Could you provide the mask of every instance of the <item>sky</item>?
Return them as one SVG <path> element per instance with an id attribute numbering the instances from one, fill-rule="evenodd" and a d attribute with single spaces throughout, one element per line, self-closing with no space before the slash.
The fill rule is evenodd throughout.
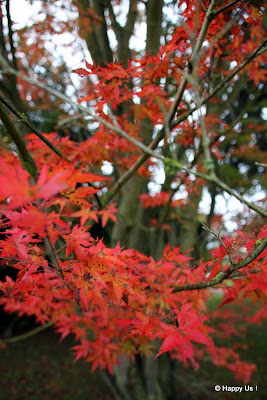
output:
<path id="1" fill-rule="evenodd" d="M 36 15 L 40 9 L 40 0 L 27 1 L 25 0 L 11 0 L 10 4 L 12 20 L 15 24 L 15 29 L 26 25 L 32 15 Z M 232 231 L 236 228 L 236 224 L 232 220 L 237 213 L 242 212 L 243 207 L 239 201 L 226 193 L 217 197 L 215 212 L 217 212 L 224 215 L 224 223 L 227 230 Z M 79 54 L 78 52 L 74 59 L 71 48 L 65 46 L 61 46 L 61 41 L 66 44 L 70 38 L 66 36 L 61 39 L 54 37 L 50 45 L 57 44 L 57 50 L 62 56 L 70 68 L 74 69 L 84 66 L 84 56 L 90 62 L 90 56 L 86 48 Z M 142 23 L 134 38 L 133 37 L 130 44 L 132 48 L 143 49 L 145 45 L 146 28 L 145 24 Z M 199 211 L 205 214 L 209 211 L 211 200 L 210 196 L 206 189 L 199 207 Z M 160 190 L 160 185 L 164 180 L 164 173 L 163 169 L 159 169 L 156 179 L 156 183 L 150 185 L 150 191 L 155 193 Z M 249 199 L 255 201 L 264 197 L 264 192 L 260 192 Z M 125 24 L 125 17 L 123 12 L 120 17 L 120 23 Z M 107 174 L 110 168 L 107 162 L 103 169 Z M 110 38 L 112 46 L 117 45 L 111 34 Z M 125 9 L 126 11 L 128 7 L 128 0 L 123 0 Z M 267 117 L 267 108 L 262 111 Z M 77 79 L 76 84 L 79 78 L 75 76 L 73 79 Z"/>

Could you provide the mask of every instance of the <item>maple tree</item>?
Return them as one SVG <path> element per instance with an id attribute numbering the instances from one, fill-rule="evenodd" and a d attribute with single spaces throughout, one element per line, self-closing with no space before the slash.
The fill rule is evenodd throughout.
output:
<path id="1" fill-rule="evenodd" d="M 118 398 L 132 398 L 152 398 L 158 390 L 156 379 L 152 389 L 140 388 L 142 356 L 148 360 L 145 368 L 152 370 L 153 361 L 168 351 L 172 359 L 196 368 L 205 356 L 218 366 L 226 366 L 239 379 L 248 383 L 256 366 L 240 360 L 237 349 L 216 346 L 216 337 L 238 335 L 238 322 L 258 324 L 266 318 L 266 233 L 264 199 L 257 201 L 247 195 L 264 186 L 265 153 L 262 144 L 262 122 L 259 117 L 246 123 L 245 114 L 255 106 L 257 88 L 264 97 L 262 82 L 265 78 L 266 14 L 260 1 L 203 1 L 193 0 L 166 2 L 165 7 L 180 13 L 176 25 L 163 14 L 164 2 L 130 0 L 125 28 L 118 23 L 121 1 L 69 1 L 45 2 L 41 6 L 46 18 L 16 32 L 20 39 L 15 47 L 8 0 L 2 3 L 2 20 L 7 19 L 7 36 L 2 22 L 1 50 L 0 115 L 5 132 L 1 140 L 0 167 L 0 195 L 1 229 L 4 236 L 0 241 L 1 268 L 8 264 L 16 272 L 0 282 L 1 304 L 5 311 L 36 317 L 36 321 L 45 327 L 53 325 L 63 338 L 73 333 L 78 343 L 73 349 L 77 357 L 92 363 L 92 369 L 107 369 L 111 375 L 125 359 L 133 361 L 127 392 L 120 380 L 116 380 Z M 63 93 L 69 83 L 58 87 L 65 65 L 52 67 L 52 57 L 45 46 L 48 34 L 64 34 L 67 30 L 86 44 L 93 60 L 71 72 L 81 81 L 80 95 L 77 101 Z M 243 206 L 243 217 L 234 219 L 238 226 L 233 235 L 219 229 L 224 217 L 215 208 L 216 199 L 223 193 L 228 193 Z M 56 124 L 75 122 L 86 137 L 75 137 L 75 129 L 44 132 L 33 116 L 35 110 L 41 110 L 45 123 L 50 108 L 56 110 Z M 147 19 L 146 54 L 140 55 L 129 46 L 136 22 L 145 11 Z M 246 82 L 253 92 L 249 101 L 231 117 L 227 100 L 233 92 L 238 97 Z M 206 190 L 211 194 L 209 215 L 200 215 L 199 206 Z M 220 307 L 211 313 L 207 303 L 218 291 L 224 295 Z M 45 63 L 51 66 L 48 77 L 36 80 L 30 72 L 38 74 Z M 247 305 L 246 298 L 258 304 L 254 314 L 240 313 Z M 156 194 L 150 187 L 156 184 L 158 171 L 164 171 L 165 178 Z M 117 38 L 117 47 L 113 54 L 107 34 L 109 27 Z M 56 7 L 76 15 L 59 22 Z M 231 302 L 240 304 L 239 310 L 222 307 Z M 32 36 L 36 39 L 29 53 L 26 46 Z M 213 322 L 225 318 L 216 331 Z M 112 166 L 112 173 L 105 173 L 104 165 Z M 160 29 L 163 21 L 166 28 L 165 32 Z M 162 391 L 158 398 L 167 398 Z M 76 114 L 68 107 L 76 107 Z"/>

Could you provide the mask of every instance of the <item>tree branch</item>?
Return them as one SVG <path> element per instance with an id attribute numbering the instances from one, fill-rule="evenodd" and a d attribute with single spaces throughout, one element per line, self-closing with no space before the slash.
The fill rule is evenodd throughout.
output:
<path id="1" fill-rule="evenodd" d="M 90 115 L 94 119 L 108 128 L 112 130 L 131 142 L 141 149 L 145 153 L 156 158 L 160 158 L 158 154 L 153 151 L 164 136 L 164 130 L 162 129 L 154 140 L 153 140 L 148 147 L 141 142 L 132 137 L 121 128 L 113 125 L 104 119 L 96 115 L 92 112 L 69 98 L 69 97 L 58 91 L 32 78 L 30 78 L 18 72 L 8 65 L 6 61 L 2 55 L 0 55 L 0 60 L 6 69 L 1 73 L 10 72 L 18 76 L 22 79 L 31 83 L 43 89 L 64 101 L 76 107 L 84 114 Z M 206 104 L 213 96 L 243 68 L 256 57 L 267 42 L 267 38 L 262 41 L 262 42 L 254 51 L 253 53 L 248 56 L 245 61 L 228 76 L 201 102 L 199 106 Z M 143 154 L 131 168 L 131 174 L 127 177 L 127 181 L 134 173 L 146 160 L 149 157 Z M 187 118 L 191 114 L 199 108 L 195 107 L 184 114 L 180 117 L 172 124 L 171 129 L 172 129 Z M 126 179 L 122 176 L 125 184 Z"/>
<path id="2" fill-rule="evenodd" d="M 9 338 L 4 339 L 0 339 L 0 344 L 4 344 L 13 343 L 23 340 L 24 340 L 50 327 L 55 323 L 53 322 L 49 322 L 41 326 L 39 326 L 27 332 L 20 335 Z"/>
<path id="3" fill-rule="evenodd" d="M 95 0 L 89 2 L 88 0 L 78 0 L 74 3 L 76 3 L 79 14 L 80 24 L 80 28 L 85 34 L 85 40 L 89 51 L 93 59 L 97 65 L 101 65 L 103 66 L 107 63 L 112 63 L 113 59 L 113 54 L 110 45 L 109 39 L 107 33 L 107 26 L 105 16 L 105 1 Z M 87 30 L 84 30 L 84 22 L 81 21 L 88 17 L 88 22 L 91 26 L 91 29 Z M 87 11 L 91 9 L 95 16 L 95 18 Z"/>
<path id="4" fill-rule="evenodd" d="M 217 177 L 213 179 L 213 182 L 219 187 L 231 195 L 232 195 L 236 198 L 241 202 L 247 205 L 247 206 L 255 211 L 261 215 L 266 218 L 267 216 L 267 211 L 266 211 L 259 207 L 246 200 L 246 199 L 237 193 L 222 181 Z"/>
<path id="5" fill-rule="evenodd" d="M 253 53 L 247 56 L 245 61 L 239 65 L 236 69 L 216 86 L 214 90 L 205 98 L 201 101 L 199 105 L 188 111 L 183 114 L 172 123 L 170 129 L 172 130 L 185 120 L 197 110 L 208 102 L 212 98 L 237 74 L 249 63 L 257 56 L 261 54 L 265 51 L 264 46 L 267 42 L 267 39 L 264 39 L 260 45 L 255 49 Z M 136 162 L 121 176 L 117 182 L 113 187 L 110 193 L 109 199 L 112 199 L 124 184 L 130 179 L 149 157 L 149 154 L 142 154 Z M 158 134 L 156 138 L 150 143 L 149 148 L 156 149 L 159 142 L 164 138 L 165 134 L 164 128 Z"/>
<path id="6" fill-rule="evenodd" d="M 6 60 L 8 56 L 8 54 L 6 49 L 6 45 L 4 33 L 3 19 L 3 15 L 1 13 L 0 18 L 0 47 L 2 51 L 5 56 Z"/>
<path id="7" fill-rule="evenodd" d="M 122 34 L 122 38 L 121 42 L 120 51 L 121 60 L 126 67 L 127 65 L 127 60 L 130 56 L 129 45 L 129 41 L 133 33 L 134 27 L 137 17 L 138 14 L 137 9 L 137 0 L 130 0 L 129 7 L 129 9 L 126 23 L 125 27 L 121 29 Z M 118 42 L 119 44 L 119 39 Z M 126 50 L 126 55 L 125 53 Z"/>
<path id="8" fill-rule="evenodd" d="M 0 60 L 4 65 L 6 69 L 4 72 L 10 72 L 35 85 L 43 89 L 66 102 L 75 106 L 83 113 L 89 115 L 107 128 L 115 132 L 129 141 L 141 149 L 146 154 L 142 154 L 136 162 L 125 174 L 121 176 L 119 180 L 112 189 L 110 194 L 106 194 L 105 204 L 113 198 L 117 192 L 142 165 L 150 156 L 152 156 L 178 169 L 180 169 L 206 180 L 214 183 L 233 196 L 261 215 L 265 217 L 267 216 L 267 212 L 248 201 L 238 194 L 216 177 L 206 174 L 198 172 L 184 166 L 178 161 L 166 158 L 153 151 L 164 136 L 164 130 L 162 129 L 148 147 L 141 142 L 132 137 L 121 128 L 94 114 L 94 113 L 78 104 L 62 93 L 34 79 L 28 77 L 16 71 L 8 65 L 5 59 L 0 54 Z M 243 63 L 242 63 L 228 76 L 201 102 L 199 106 L 201 106 L 208 102 L 214 95 L 242 69 L 258 55 L 263 52 L 263 48 L 267 42 L 267 37 L 261 43 L 246 59 Z M 195 111 L 199 108 L 197 107 L 184 114 L 175 122 L 175 126 L 184 120 Z"/>
<path id="9" fill-rule="evenodd" d="M 198 284 L 186 285 L 182 286 L 178 286 L 174 288 L 173 293 L 185 291 L 198 290 L 211 287 L 223 282 L 227 278 L 231 277 L 232 273 L 248 265 L 252 262 L 264 251 L 267 246 L 267 237 L 265 237 L 252 253 L 244 259 L 230 266 L 226 271 L 220 272 L 216 275 L 216 277 L 212 279 L 208 282 L 201 282 Z"/>
<path id="10" fill-rule="evenodd" d="M 18 263 L 28 264 L 35 265 L 42 268 L 46 268 L 50 270 L 55 272 L 55 268 L 54 266 L 52 267 L 40 264 L 24 259 L 19 259 L 15 257 L 9 257 L 3 256 L 1 255 L 0 259 L 11 261 L 14 261 Z M 53 265 L 52 263 L 49 264 Z M 8 263 L 7 265 L 9 265 Z"/>
<path id="11" fill-rule="evenodd" d="M 25 114 L 21 113 L 14 107 L 0 94 L 0 100 L 11 112 L 24 124 L 44 142 L 49 148 L 53 151 L 61 158 L 66 159 L 66 158 L 53 144 L 40 133 L 34 125 L 30 122 Z"/>
<path id="12" fill-rule="evenodd" d="M 213 17 L 215 17 L 219 14 L 224 11 L 228 8 L 236 4 L 241 1 L 243 0 L 233 0 L 233 1 L 220 8 L 220 9 L 213 12 Z"/>
<path id="13" fill-rule="evenodd" d="M 8 33 L 10 49 L 12 57 L 12 64 L 15 70 L 16 69 L 17 71 L 17 63 L 16 59 L 14 43 L 13 38 L 12 22 L 10 14 L 10 0 L 6 0 L 6 9 L 8 25 Z"/>
<path id="14" fill-rule="evenodd" d="M 62 269 L 60 265 L 59 264 L 57 255 L 54 247 L 50 239 L 50 237 L 47 230 L 47 226 L 45 229 L 48 242 L 54 257 L 57 269 L 58 272 L 62 280 L 64 281 L 64 274 Z"/>
<path id="15" fill-rule="evenodd" d="M 203 228 L 207 231 L 214 235 L 218 240 L 224 248 L 226 251 L 231 265 L 235 265 L 234 260 L 231 254 L 231 253 L 223 241 L 220 235 L 220 231 L 218 235 L 214 230 L 211 229 L 203 223 L 202 224 Z"/>
<path id="16" fill-rule="evenodd" d="M 122 28 L 122 27 L 118 22 L 115 15 L 113 7 L 111 1 L 108 1 L 107 3 L 109 14 L 109 16 L 111 23 L 112 28 L 115 34 L 117 40 L 120 45 L 120 35 Z"/>
<path id="17" fill-rule="evenodd" d="M 18 153 L 24 167 L 31 175 L 35 180 L 38 175 L 38 170 L 36 165 L 32 157 L 28 151 L 26 146 L 24 142 L 16 128 L 12 122 L 9 116 L 5 107 L 0 100 L 0 117 L 7 131 L 8 135 L 9 135 L 16 146 Z"/>
<path id="18" fill-rule="evenodd" d="M 255 162 L 255 165 L 260 166 L 264 168 L 267 168 L 267 164 L 263 163 Z"/>
<path id="19" fill-rule="evenodd" d="M 173 129 L 182 122 L 189 116 L 193 114 L 198 108 L 203 106 L 220 91 L 228 82 L 232 80 L 234 76 L 240 72 L 248 64 L 257 56 L 261 54 L 267 50 L 267 48 L 263 48 L 267 43 L 267 38 L 264 38 L 258 47 L 250 54 L 246 56 L 245 60 L 237 67 L 233 70 L 231 74 L 230 74 L 216 86 L 210 94 L 203 99 L 199 105 L 190 110 L 183 114 L 173 122 L 170 128 L 171 129 Z"/>
<path id="20" fill-rule="evenodd" d="M 214 183 L 219 187 L 228 193 L 236 198 L 241 202 L 247 205 L 248 207 L 264 217 L 267 217 L 267 211 L 266 211 L 250 202 L 243 197 L 237 193 L 231 188 L 219 179 L 214 173 L 212 174 L 208 174 L 196 171 L 181 164 L 179 161 L 165 157 L 163 161 L 166 166 L 174 170 L 175 168 L 178 170 L 183 170 L 188 173 L 205 180 Z"/>
<path id="21" fill-rule="evenodd" d="M 107 5 L 109 12 L 109 17 L 111 21 L 111 25 L 116 37 L 118 44 L 118 58 L 119 62 L 123 62 L 124 65 L 127 65 L 127 61 L 129 57 L 130 53 L 129 48 L 129 41 L 133 33 L 134 25 L 136 21 L 137 17 L 137 0 L 130 0 L 129 9 L 125 26 L 123 27 L 119 24 L 116 18 L 113 7 L 111 1 L 107 1 Z"/>
<path id="22" fill-rule="evenodd" d="M 194 65 L 198 57 L 204 40 L 208 31 L 209 26 L 213 18 L 214 8 L 216 4 L 216 0 L 211 0 L 209 8 L 207 12 L 195 47 L 190 59 L 187 70 L 185 75 L 189 75 L 191 75 L 194 69 Z M 173 103 L 170 109 L 167 114 L 165 121 L 165 126 L 170 127 L 183 96 L 185 90 L 187 86 L 188 81 L 184 75 L 176 95 Z"/>

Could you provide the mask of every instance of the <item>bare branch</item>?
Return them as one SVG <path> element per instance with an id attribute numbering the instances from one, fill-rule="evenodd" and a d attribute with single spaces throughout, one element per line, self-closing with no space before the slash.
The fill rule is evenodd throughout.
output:
<path id="1" fill-rule="evenodd" d="M 116 36 L 117 41 L 119 42 L 120 38 L 120 34 L 122 29 L 121 25 L 119 24 L 116 18 L 113 7 L 111 1 L 108 1 L 107 4 L 109 13 L 109 17 L 111 22 L 112 29 L 113 29 Z"/>
<path id="2" fill-rule="evenodd" d="M 0 46 L 1 50 L 5 56 L 6 60 L 8 57 L 8 55 L 6 47 L 6 43 L 4 33 L 3 16 L 1 12 L 0 19 Z"/>
<path id="3" fill-rule="evenodd" d="M 66 124 L 71 123 L 69 122 L 75 121 L 84 117 L 83 116 L 82 114 L 75 114 L 77 115 L 73 115 L 65 118 L 57 122 L 57 127 L 59 128 Z"/>

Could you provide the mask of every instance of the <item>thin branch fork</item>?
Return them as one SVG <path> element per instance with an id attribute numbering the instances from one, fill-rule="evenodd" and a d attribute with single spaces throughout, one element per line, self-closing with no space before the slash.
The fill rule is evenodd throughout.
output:
<path id="1" fill-rule="evenodd" d="M 207 226 L 203 223 L 202 224 L 203 228 L 209 232 L 214 235 L 224 248 L 226 251 L 230 261 L 231 265 L 233 266 L 235 263 L 230 251 L 229 250 L 223 241 L 220 235 L 220 232 L 219 234 L 217 233 L 213 230 Z"/>

